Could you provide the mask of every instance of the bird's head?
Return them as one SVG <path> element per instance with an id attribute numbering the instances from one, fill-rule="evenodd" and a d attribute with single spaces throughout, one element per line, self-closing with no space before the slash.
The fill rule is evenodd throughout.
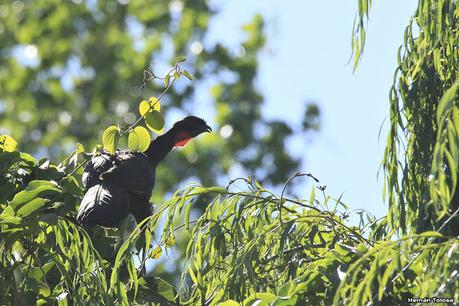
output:
<path id="1" fill-rule="evenodd" d="M 190 115 L 179 121 L 174 124 L 174 129 L 176 132 L 174 138 L 174 142 L 175 146 L 182 147 L 192 139 L 202 133 L 207 132 L 211 132 L 212 130 L 210 126 L 208 126 L 204 120 L 200 118 L 195 116 Z"/>

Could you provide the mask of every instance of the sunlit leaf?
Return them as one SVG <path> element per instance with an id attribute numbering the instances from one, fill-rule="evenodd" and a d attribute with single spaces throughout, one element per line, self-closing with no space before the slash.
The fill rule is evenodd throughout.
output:
<path id="1" fill-rule="evenodd" d="M 117 144 L 120 136 L 120 132 L 118 127 L 113 125 L 109 127 L 104 131 L 102 139 L 104 147 L 109 153 L 113 155 L 115 153 Z"/>
<path id="2" fill-rule="evenodd" d="M 246 298 L 242 304 L 245 305 L 267 306 L 276 299 L 276 295 L 269 293 L 255 293 Z"/>
<path id="3" fill-rule="evenodd" d="M 148 112 L 145 116 L 145 122 L 148 128 L 153 131 L 157 133 L 162 133 L 164 129 L 164 119 L 161 113 L 157 111 L 151 111 L 153 112 Z"/>
<path id="4" fill-rule="evenodd" d="M 161 278 L 157 277 L 155 277 L 156 289 L 159 295 L 160 295 L 170 302 L 175 302 L 175 299 L 176 293 L 173 286 L 166 281 Z"/>
<path id="5" fill-rule="evenodd" d="M 24 217 L 28 216 L 45 205 L 49 200 L 41 198 L 36 198 L 25 204 L 20 208 L 18 210 L 16 213 L 19 216 Z"/>
<path id="6" fill-rule="evenodd" d="M 218 306 L 240 306 L 240 303 L 237 302 L 231 299 L 229 300 L 228 300 L 224 302 L 218 304 Z"/>
<path id="7" fill-rule="evenodd" d="M 190 80 L 194 79 L 193 78 L 191 74 L 186 70 L 185 70 L 181 73 Z"/>
<path id="8" fill-rule="evenodd" d="M 0 135 L 0 152 L 4 151 L 5 152 L 12 152 L 16 150 L 17 143 L 11 136 L 7 135 Z"/>
<path id="9" fill-rule="evenodd" d="M 80 154 L 84 153 L 85 151 L 84 145 L 80 144 L 82 143 L 77 143 L 76 145 L 77 153 Z"/>
<path id="10" fill-rule="evenodd" d="M 147 150 L 149 146 L 150 142 L 150 135 L 148 131 L 143 127 L 142 126 L 138 126 L 129 132 L 128 141 L 128 146 L 130 150 L 136 151 L 143 152 Z"/>
<path id="11" fill-rule="evenodd" d="M 34 199 L 38 197 L 42 197 L 46 195 L 52 195 L 60 192 L 60 190 L 55 182 L 40 180 L 34 180 L 29 183 L 25 190 L 21 191 L 15 195 L 13 199 L 10 204 L 14 208 L 15 208 Z"/>
<path id="12" fill-rule="evenodd" d="M 0 224 L 19 224 L 21 222 L 22 218 L 17 216 L 8 215 L 0 214 Z"/>
<path id="13" fill-rule="evenodd" d="M 162 248 L 160 246 L 156 246 L 158 247 L 154 248 L 150 254 L 150 257 L 154 259 L 159 259 L 161 257 L 162 253 Z"/>
<path id="14" fill-rule="evenodd" d="M 148 101 L 144 100 L 140 102 L 139 107 L 139 112 L 141 116 L 143 116 L 148 112 L 158 111 L 159 112 L 161 108 L 160 101 L 155 97 L 151 97 Z"/>
<path id="15" fill-rule="evenodd" d="M 168 87 L 170 83 L 170 79 L 171 77 L 169 74 L 165 76 L 164 81 L 164 86 L 167 87 Z"/>
<path id="16" fill-rule="evenodd" d="M 166 239 L 165 240 L 165 245 L 169 247 L 171 247 L 175 245 L 176 241 L 174 236 L 170 236 Z"/>

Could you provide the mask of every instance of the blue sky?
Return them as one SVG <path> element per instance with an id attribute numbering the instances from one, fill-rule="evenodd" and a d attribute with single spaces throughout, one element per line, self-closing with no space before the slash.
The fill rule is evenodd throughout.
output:
<path id="1" fill-rule="evenodd" d="M 350 39 L 357 1 L 304 1 L 299 0 L 273 1 L 237 0 L 225 2 L 221 1 L 216 2 L 221 11 L 212 22 L 210 40 L 219 40 L 235 46 L 242 37 L 241 26 L 250 21 L 254 13 L 262 13 L 267 23 L 268 43 L 261 57 L 257 85 L 266 98 L 264 113 L 268 118 L 282 118 L 292 122 L 294 127 L 300 127 L 305 103 L 309 101 L 317 101 L 322 113 L 322 130 L 315 135 L 296 137 L 289 142 L 289 146 L 296 156 L 302 157 L 303 161 L 301 172 L 310 172 L 320 179 L 320 183 L 327 186 L 327 194 L 337 197 L 344 193 L 342 200 L 353 209 L 363 208 L 381 217 L 387 211 L 382 199 L 383 174 L 377 175 L 385 144 L 388 124 L 383 122 L 388 116 L 388 94 L 396 67 L 397 51 L 403 40 L 403 32 L 418 2 L 413 0 L 398 1 L 394 0 L 374 1 L 367 33 L 367 42 L 363 59 L 357 71 L 353 74 L 352 66 L 347 64 L 351 52 Z M 308 199 L 310 187 L 306 180 L 295 192 Z M 383 123 L 381 137 L 378 139 L 379 130 Z"/>

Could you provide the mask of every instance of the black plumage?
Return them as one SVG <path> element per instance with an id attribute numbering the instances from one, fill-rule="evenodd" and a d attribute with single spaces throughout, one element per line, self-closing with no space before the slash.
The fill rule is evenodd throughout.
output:
<path id="1" fill-rule="evenodd" d="M 152 214 L 152 206 L 149 201 L 155 182 L 155 170 L 160 161 L 171 151 L 174 146 L 182 146 L 194 137 L 204 132 L 210 132 L 211 128 L 200 118 L 193 116 L 187 116 L 183 120 L 176 122 L 171 129 L 151 142 L 148 148 L 144 153 L 125 150 L 117 150 L 114 155 L 104 152 L 94 156 L 86 166 L 82 178 L 86 191 L 78 212 L 77 221 L 81 224 L 87 226 L 93 226 L 97 225 L 111 227 L 116 227 L 121 220 L 130 213 L 134 216 L 137 222 L 140 222 Z"/>

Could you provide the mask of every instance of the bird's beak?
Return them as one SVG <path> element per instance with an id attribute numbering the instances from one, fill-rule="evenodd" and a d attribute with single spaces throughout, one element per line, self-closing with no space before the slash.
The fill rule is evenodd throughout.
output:
<path id="1" fill-rule="evenodd" d="M 211 131 L 212 133 L 212 128 L 210 126 L 206 125 L 205 131 L 210 133 Z"/>

